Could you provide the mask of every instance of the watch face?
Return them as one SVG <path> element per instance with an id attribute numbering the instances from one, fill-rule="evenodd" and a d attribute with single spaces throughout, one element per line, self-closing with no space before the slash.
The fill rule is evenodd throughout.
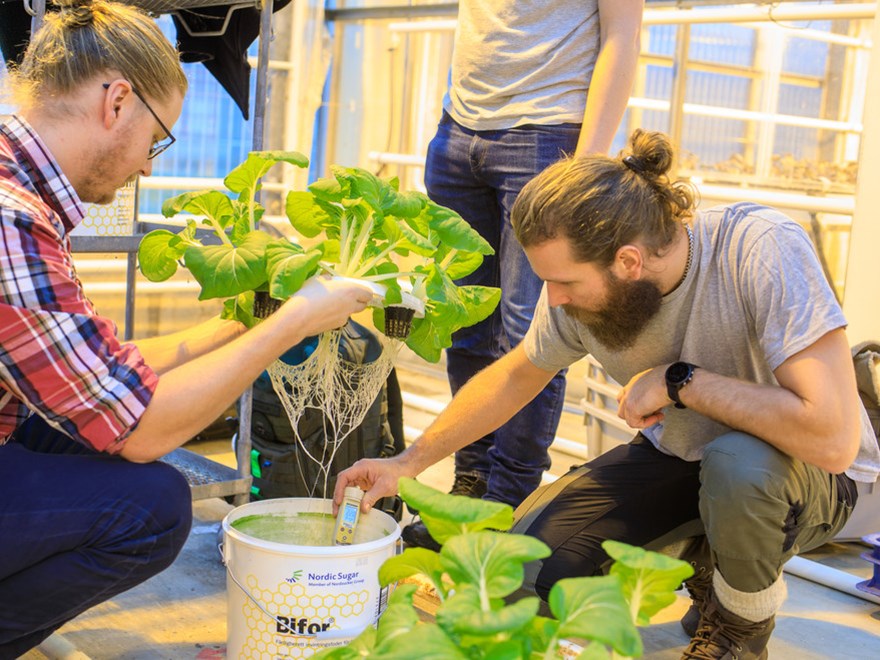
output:
<path id="1" fill-rule="evenodd" d="M 677 383 L 684 381 L 690 372 L 690 365 L 683 362 L 677 362 L 670 366 L 667 372 L 667 377 L 670 382 Z"/>

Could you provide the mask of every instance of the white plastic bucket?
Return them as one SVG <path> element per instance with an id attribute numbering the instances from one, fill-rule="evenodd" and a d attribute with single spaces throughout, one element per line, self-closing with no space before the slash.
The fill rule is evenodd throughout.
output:
<path id="1" fill-rule="evenodd" d="M 291 545 L 263 540 L 241 532 L 231 525 L 244 516 L 331 513 L 331 500 L 302 498 L 281 498 L 245 504 L 232 510 L 221 523 L 224 533 L 224 559 L 227 569 L 227 658 L 307 658 L 323 648 L 345 645 L 370 625 L 374 625 L 388 603 L 389 587 L 379 588 L 378 571 L 383 562 L 398 552 L 400 529 L 394 518 L 376 509 L 360 517 L 353 545 L 347 546 L 315 546 Z"/>

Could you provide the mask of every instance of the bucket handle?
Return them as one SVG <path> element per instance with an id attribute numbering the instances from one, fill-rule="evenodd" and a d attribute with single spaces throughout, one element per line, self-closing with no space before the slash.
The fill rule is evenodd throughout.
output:
<path id="1" fill-rule="evenodd" d="M 283 622 L 267 610 L 261 602 L 254 598 L 252 594 L 243 586 L 235 576 L 227 559 L 224 553 L 223 544 L 218 544 L 218 549 L 223 557 L 223 563 L 227 570 L 227 573 L 238 588 L 268 617 L 274 621 L 282 628 L 289 628 L 289 623 Z M 296 637 L 305 637 L 314 638 L 319 641 L 324 640 L 329 640 L 341 638 L 352 638 L 358 636 L 365 628 L 356 627 L 356 628 L 322 631 L 315 633 L 307 633 L 295 634 Z"/>

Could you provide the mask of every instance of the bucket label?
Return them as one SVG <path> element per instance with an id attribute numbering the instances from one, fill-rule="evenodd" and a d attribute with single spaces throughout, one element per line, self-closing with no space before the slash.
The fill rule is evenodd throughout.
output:
<path id="1" fill-rule="evenodd" d="M 334 586 L 349 586 L 359 584 L 363 584 L 365 580 L 358 571 L 353 572 L 347 572 L 307 573 L 306 582 L 307 586 L 321 587 Z M 294 576 L 302 573 L 302 571 L 294 571 Z"/>
<path id="2" fill-rule="evenodd" d="M 370 611 L 371 592 L 368 588 L 311 592 L 308 587 L 345 586 L 365 581 L 357 572 L 339 572 L 313 573 L 308 571 L 294 570 L 289 577 L 282 580 L 274 587 L 261 584 L 256 575 L 248 575 L 245 582 L 251 593 L 276 620 L 271 621 L 251 599 L 245 599 L 242 605 L 242 612 L 248 633 L 240 657 L 262 658 L 269 657 L 307 657 L 317 648 L 340 646 L 348 642 L 348 638 L 317 640 L 314 635 L 350 628 L 351 623 Z M 308 649 L 304 655 L 299 654 Z"/>

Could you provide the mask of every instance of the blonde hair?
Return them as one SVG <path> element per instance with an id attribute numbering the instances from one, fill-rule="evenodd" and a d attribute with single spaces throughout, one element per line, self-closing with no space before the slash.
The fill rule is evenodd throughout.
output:
<path id="1" fill-rule="evenodd" d="M 640 239 L 653 253 L 659 253 L 675 239 L 677 228 L 692 215 L 695 203 L 695 189 L 686 182 L 671 182 L 667 174 L 674 158 L 669 139 L 661 133 L 636 129 L 630 139 L 630 149 L 616 158 L 596 154 L 565 159 L 550 166 L 524 187 L 513 206 L 511 219 L 517 238 L 525 248 L 559 237 L 570 240 L 574 258 L 581 262 L 594 262 L 602 266 L 610 265 L 619 247 Z"/>
<path id="2" fill-rule="evenodd" d="M 141 11 L 125 4 L 103 0 L 54 0 L 60 11 L 46 13 L 43 24 L 32 37 L 20 65 L 10 70 L 10 82 L 13 99 L 23 106 L 33 106 L 70 94 L 83 83 L 107 71 L 118 71 L 143 95 L 162 101 L 168 100 L 175 89 L 185 95 L 188 83 L 180 65 L 178 53 L 165 37 L 153 19 Z"/>

